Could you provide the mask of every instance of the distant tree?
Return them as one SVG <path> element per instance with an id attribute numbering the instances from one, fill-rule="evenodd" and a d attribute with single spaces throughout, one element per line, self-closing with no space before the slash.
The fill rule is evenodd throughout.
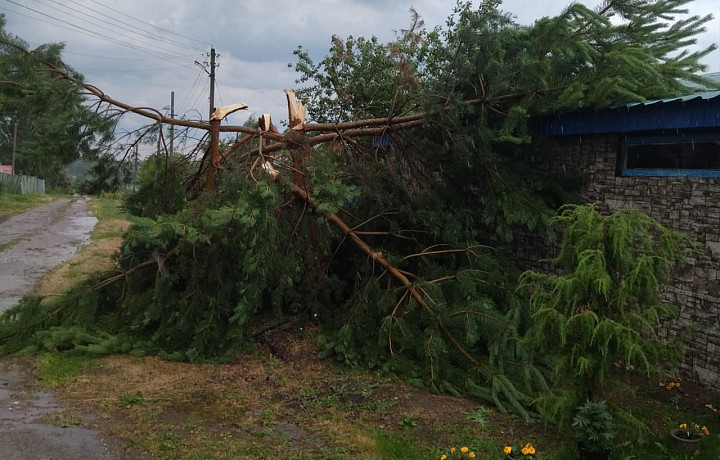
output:
<path id="1" fill-rule="evenodd" d="M 63 44 L 45 44 L 27 52 L 27 44 L 21 38 L 11 35 L 5 28 L 5 16 L 0 14 L 0 114 L 0 161 L 10 164 L 14 133 L 17 126 L 16 172 L 46 179 L 50 186 L 61 183 L 66 176 L 65 167 L 77 158 L 95 158 L 112 137 L 113 123 L 96 111 L 99 107 L 90 105 L 82 89 L 74 83 L 49 70 L 47 64 L 62 68 L 82 82 L 82 77 L 64 64 L 62 57 Z"/>

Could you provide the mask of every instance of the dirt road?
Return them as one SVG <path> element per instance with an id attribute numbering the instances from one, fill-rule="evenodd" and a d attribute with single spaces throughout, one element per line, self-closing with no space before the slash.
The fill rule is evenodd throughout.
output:
<path id="1" fill-rule="evenodd" d="M 89 235 L 98 220 L 88 211 L 88 199 L 79 197 L 74 199 L 67 198 L 55 200 L 43 206 L 10 218 L 0 224 L 0 313 L 16 304 L 22 295 L 33 290 L 35 285 L 45 273 L 72 257 L 78 247 L 89 240 Z"/>
<path id="2" fill-rule="evenodd" d="M 92 430 L 92 416 L 88 414 L 76 415 L 82 426 L 74 426 L 63 404 L 59 403 L 52 392 L 40 389 L 35 385 L 32 370 L 33 358 L 3 357 L 0 361 L 0 458 L 7 460 L 96 460 L 127 458 L 112 453 L 101 437 Z"/>
<path id="3" fill-rule="evenodd" d="M 148 457 L 132 454 L 106 440 L 96 431 L 92 414 L 73 414 L 49 391 L 39 387 L 33 373 L 33 358 L 3 357 L 0 361 L 0 460 L 122 460 Z M 89 240 L 89 235 L 98 220 L 88 210 L 88 199 L 79 197 L 55 200 L 41 207 L 10 218 L 0 224 L 0 312 L 14 306 L 22 295 L 31 291 L 44 274 L 72 257 L 78 247 Z"/>

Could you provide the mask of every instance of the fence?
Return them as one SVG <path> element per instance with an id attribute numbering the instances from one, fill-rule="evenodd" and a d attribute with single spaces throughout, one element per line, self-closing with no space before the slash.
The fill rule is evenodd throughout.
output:
<path id="1" fill-rule="evenodd" d="M 0 173 L 0 194 L 45 194 L 45 181 L 32 176 L 14 175 Z"/>

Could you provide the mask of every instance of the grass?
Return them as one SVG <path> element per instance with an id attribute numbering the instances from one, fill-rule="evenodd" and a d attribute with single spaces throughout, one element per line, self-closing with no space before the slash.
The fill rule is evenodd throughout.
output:
<path id="1" fill-rule="evenodd" d="M 113 254 L 118 250 L 122 241 L 122 236 L 132 223 L 133 218 L 123 213 L 121 208 L 119 195 L 104 195 L 106 196 L 91 199 L 90 208 L 98 221 L 91 234 L 91 239 L 90 243 L 80 248 L 72 259 L 57 267 L 43 278 L 36 287 L 36 293 L 48 300 L 63 293 L 74 284 L 80 280 L 85 279 L 95 273 L 111 269 L 114 265 L 112 258 Z"/>
<path id="2" fill-rule="evenodd" d="M 51 388 L 61 387 L 67 384 L 89 366 L 92 362 L 89 358 L 81 356 L 76 356 L 64 354 L 43 354 L 36 359 L 35 366 L 42 380 L 43 386 Z"/>
<path id="3" fill-rule="evenodd" d="M 0 194 L 0 223 L 13 215 L 19 214 L 44 204 L 60 197 L 56 195 L 49 195 L 45 194 L 41 195 L 13 194 Z"/>
<path id="4" fill-rule="evenodd" d="M 77 414 L 96 413 L 95 423 L 106 433 L 120 439 L 126 448 L 139 450 L 160 459 L 214 460 L 219 459 L 413 459 L 437 459 L 452 447 L 466 446 L 481 460 L 504 460 L 503 446 L 532 443 L 540 460 L 575 460 L 579 457 L 571 435 L 539 421 L 528 423 L 516 416 L 503 414 L 476 401 L 436 394 L 360 369 L 351 369 L 318 357 L 312 326 L 299 333 L 295 329 L 283 326 L 265 333 L 284 349 L 274 354 L 263 345 L 237 356 L 232 363 L 219 365 L 170 362 L 156 357 L 112 356 L 94 360 L 57 354 L 41 355 L 36 362 L 44 384 L 56 389 L 73 409 L 52 422 L 60 426 L 81 423 Z M 720 458 L 719 419 L 703 406 L 720 400 L 720 395 L 687 385 L 667 391 L 665 383 L 653 385 L 639 382 L 634 375 L 619 373 L 615 385 L 606 387 L 607 397 L 648 424 L 648 431 L 620 430 L 612 460 L 683 460 Z M 82 266 L 99 266 L 117 247 L 128 224 L 118 205 L 118 196 L 92 200 L 93 211 L 100 220 L 90 245 L 83 248 L 64 270 L 50 276 L 65 280 L 54 285 L 58 292 L 84 275 Z M 708 426 L 713 434 L 702 441 L 702 450 L 696 454 L 674 451 L 669 445 L 669 430 L 681 422 L 691 420 Z"/>
<path id="5" fill-rule="evenodd" d="M 503 445 L 533 443 L 541 460 L 576 460 L 577 452 L 571 436 L 539 421 L 527 423 L 518 417 L 504 414 L 471 400 L 436 394 L 357 369 L 352 369 L 318 358 L 311 335 L 297 336 L 293 331 L 279 330 L 276 338 L 288 347 L 287 358 L 279 360 L 262 347 L 237 357 L 234 363 L 219 365 L 169 362 L 156 357 L 137 358 L 117 355 L 96 360 L 64 385 L 61 390 L 68 403 L 85 411 L 96 412 L 107 428 L 127 445 L 140 448 L 161 459 L 302 458 L 325 459 L 435 459 L 452 447 L 468 446 L 479 459 L 504 460 Z M 621 386 L 612 388 L 613 398 L 648 422 L 649 431 L 641 433 L 630 430 L 620 431 L 612 460 L 644 460 L 651 457 L 672 460 L 720 458 L 717 420 L 706 413 L 698 412 L 704 394 L 681 393 L 679 404 L 669 401 L 669 393 L 661 386 L 640 387 L 632 380 Z M 692 420 L 708 426 L 713 434 L 704 440 L 700 454 L 676 452 L 669 445 L 669 430 L 682 421 Z"/>

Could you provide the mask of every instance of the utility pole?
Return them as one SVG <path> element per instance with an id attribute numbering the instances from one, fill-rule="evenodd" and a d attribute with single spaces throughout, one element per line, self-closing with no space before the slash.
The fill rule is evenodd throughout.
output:
<path id="1" fill-rule="evenodd" d="M 209 108 L 209 116 L 208 120 L 212 120 L 212 115 L 215 111 L 214 102 L 214 97 L 215 75 L 215 69 L 216 65 L 215 63 L 216 55 L 214 47 L 211 47 L 210 58 L 210 85 Z"/>
<path id="2" fill-rule="evenodd" d="M 170 155 L 172 156 L 174 153 L 174 124 L 171 124 L 170 127 Z M 174 113 L 174 91 L 172 91 L 171 94 L 170 117 L 174 119 L 175 114 Z"/>
<path id="3" fill-rule="evenodd" d="M 214 48 L 211 48 L 210 53 L 210 71 L 206 67 L 208 62 L 201 63 L 197 61 L 193 62 L 209 74 L 210 80 L 209 110 L 209 115 L 208 120 L 212 120 L 212 115 L 215 110 L 214 96 L 215 78 L 215 68 L 217 67 L 216 60 L 216 53 Z"/>
<path id="4" fill-rule="evenodd" d="M 16 143 L 17 145 L 17 134 L 18 126 L 17 121 L 14 126 L 13 136 L 12 151 L 12 163 L 11 161 L 12 174 L 14 175 L 16 174 L 15 169 Z"/>
<path id="5" fill-rule="evenodd" d="M 138 149 L 138 144 L 134 144 L 134 166 L 133 187 L 133 194 L 136 190 L 136 186 L 138 181 L 138 158 L 139 154 Z"/>

